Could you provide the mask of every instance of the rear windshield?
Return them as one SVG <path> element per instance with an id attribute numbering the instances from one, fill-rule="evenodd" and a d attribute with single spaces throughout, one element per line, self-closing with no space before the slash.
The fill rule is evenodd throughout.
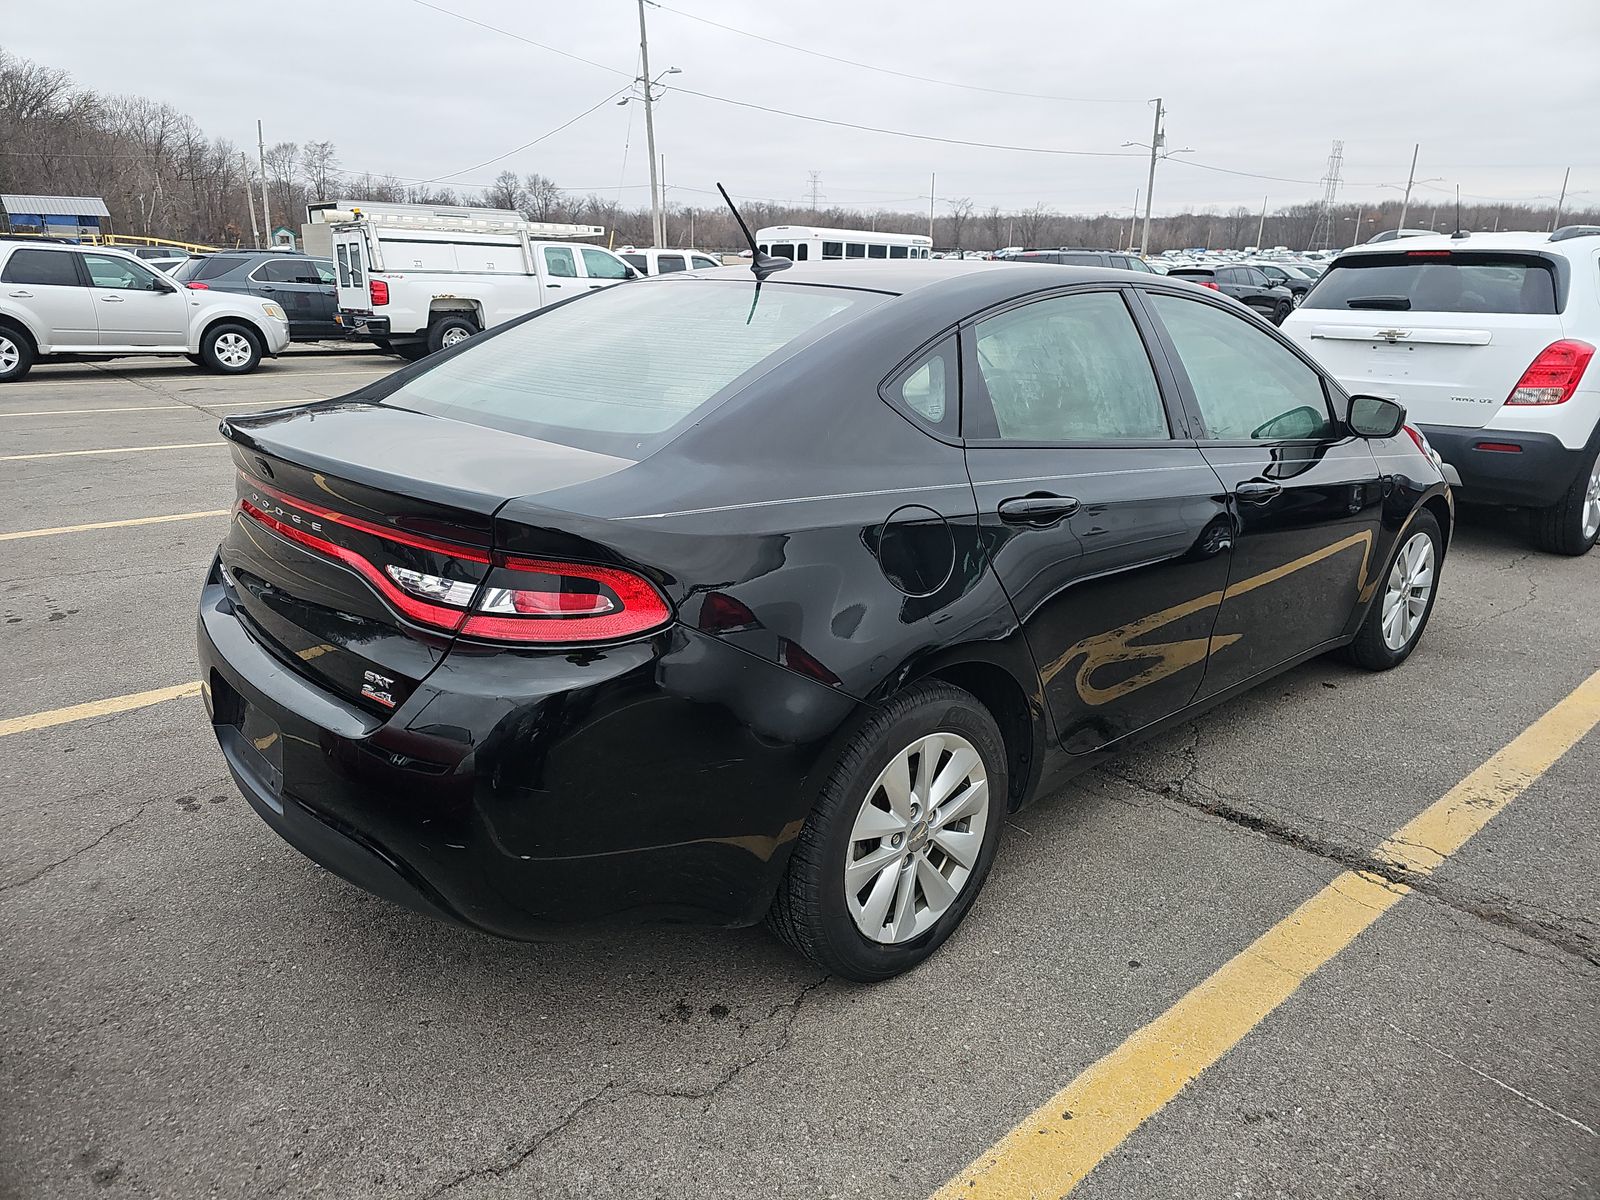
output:
<path id="1" fill-rule="evenodd" d="M 211 279 L 225 274 L 237 266 L 246 263 L 248 259 L 236 256 L 213 256 L 191 258 L 180 264 L 170 273 L 173 278 L 182 281 Z"/>
<path id="2" fill-rule="evenodd" d="M 1318 309 L 1550 315 L 1558 312 L 1555 272 L 1548 260 L 1533 256 L 1481 252 L 1425 251 L 1352 256 L 1337 262 L 1318 280 L 1301 307 Z"/>
<path id="3" fill-rule="evenodd" d="M 767 282 L 757 295 L 752 281 L 691 279 L 679 276 L 617 285 L 544 312 L 477 343 L 389 393 L 382 402 L 620 456 L 641 457 L 736 381 L 804 336 L 844 322 L 887 298 L 874 292 Z"/>

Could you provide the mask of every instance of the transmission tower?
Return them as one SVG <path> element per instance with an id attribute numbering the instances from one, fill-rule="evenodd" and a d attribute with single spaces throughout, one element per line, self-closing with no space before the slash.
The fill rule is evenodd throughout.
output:
<path id="1" fill-rule="evenodd" d="M 1335 236 L 1335 225 L 1334 208 L 1342 172 L 1343 144 L 1342 140 L 1334 140 L 1322 181 L 1324 188 L 1322 202 L 1312 239 L 1312 249 L 1328 249 L 1332 247 Z"/>
<path id="2" fill-rule="evenodd" d="M 812 169 L 808 174 L 808 187 L 811 213 L 815 217 L 819 212 L 820 201 L 825 198 L 820 191 L 820 172 Z"/>

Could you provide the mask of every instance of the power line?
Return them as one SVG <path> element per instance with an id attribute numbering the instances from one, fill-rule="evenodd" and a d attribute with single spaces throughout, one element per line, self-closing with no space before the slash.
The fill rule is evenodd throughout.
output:
<path id="1" fill-rule="evenodd" d="M 534 40 L 514 32 L 423 0 L 411 0 L 416 4 L 427 9 L 511 38 L 561 56 L 632 80 L 632 73 Z"/>
<path id="2" fill-rule="evenodd" d="M 1144 157 L 1120 151 L 1094 151 L 1010 145 L 951 138 L 865 125 L 790 111 L 695 90 L 676 85 L 665 85 L 667 90 L 734 106 L 826 125 L 910 139 L 965 147 L 1060 156 L 1105 157 Z"/>
<path id="3" fill-rule="evenodd" d="M 425 183 L 440 182 L 473 171 L 502 160 L 529 148 L 553 136 L 606 105 L 631 87 L 631 83 L 608 95 L 595 104 L 551 130 L 514 148 L 492 158 L 460 170 L 419 181 Z"/>
<path id="4" fill-rule="evenodd" d="M 651 6 L 678 16 L 761 42 L 832 62 L 909 80 L 991 94 L 1058 102 L 1085 103 L 1138 104 L 1144 101 L 1120 98 L 1060 96 L 1013 91 L 919 75 L 849 59 L 789 43 L 722 23 L 651 0 L 645 0 Z"/>

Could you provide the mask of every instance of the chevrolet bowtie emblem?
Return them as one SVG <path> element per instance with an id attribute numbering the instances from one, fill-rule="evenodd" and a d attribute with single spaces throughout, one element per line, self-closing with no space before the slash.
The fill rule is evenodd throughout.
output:
<path id="1" fill-rule="evenodd" d="M 1378 330 L 1375 336 L 1386 341 L 1390 344 L 1395 344 L 1401 339 L 1409 336 L 1409 331 L 1396 329 Z"/>

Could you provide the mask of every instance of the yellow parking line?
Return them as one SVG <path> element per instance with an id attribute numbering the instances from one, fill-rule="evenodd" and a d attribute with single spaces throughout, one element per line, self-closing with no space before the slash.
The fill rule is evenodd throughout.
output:
<path id="1" fill-rule="evenodd" d="M 1075 1078 L 937 1192 L 934 1199 L 1065 1196 L 1142 1124 L 1222 1056 L 1411 889 L 1369 873 L 1346 871 L 1155 1019 Z M 1596 672 L 1500 751 L 1386 841 L 1374 856 L 1416 875 L 1430 874 L 1600 722 L 1600 672 Z"/>
<path id="2" fill-rule="evenodd" d="M 79 450 L 0 456 L 0 461 L 23 461 L 75 456 L 101 455 L 173 450 L 214 446 L 222 444 L 218 438 L 207 442 Z"/>
<path id="3" fill-rule="evenodd" d="M 266 407 L 271 405 L 309 403 L 320 400 L 325 397 L 294 398 L 228 402 L 201 402 L 192 405 L 188 404 L 133 406 L 118 406 L 55 410 L 38 410 L 18 412 L 0 412 L 0 418 L 32 417 L 62 415 L 84 415 L 89 414 L 185 410 L 196 411 L 221 407 Z"/>
<path id="4" fill-rule="evenodd" d="M 87 702 L 0 721 L 0 737 L 47 728 L 86 719 L 129 711 L 175 699 L 199 694 L 201 686 L 198 681 L 184 684 L 101 700 Z"/>
<path id="5" fill-rule="evenodd" d="M 89 523 L 70 526 L 46 528 L 6 533 L 0 533 L 0 542 L 105 529 L 157 524 L 203 518 L 226 516 L 230 510 L 223 509 Z"/>

